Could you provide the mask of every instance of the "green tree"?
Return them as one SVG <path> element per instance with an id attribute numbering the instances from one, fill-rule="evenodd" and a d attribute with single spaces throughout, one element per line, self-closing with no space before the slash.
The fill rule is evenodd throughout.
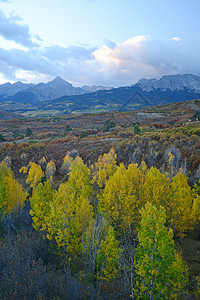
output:
<path id="1" fill-rule="evenodd" d="M 29 128 L 27 128 L 25 134 L 26 137 L 28 137 L 32 135 L 32 130 Z"/>
<path id="2" fill-rule="evenodd" d="M 188 271 L 187 267 L 182 260 L 180 255 L 176 252 L 173 237 L 173 231 L 165 226 L 166 220 L 166 215 L 164 209 L 161 207 L 158 209 L 150 203 L 147 203 L 144 208 L 141 209 L 141 224 L 138 236 L 139 243 L 136 249 L 135 260 L 136 279 L 134 291 L 136 299 L 177 299 L 177 296 L 183 291 L 188 279 Z"/>
<path id="3" fill-rule="evenodd" d="M 0 142 L 1 142 L 5 141 L 5 137 L 1 134 L 0 135 Z"/>
<path id="4" fill-rule="evenodd" d="M 80 138 L 81 139 L 87 137 L 88 135 L 86 131 L 81 131 Z"/>
<path id="5" fill-rule="evenodd" d="M 15 139 L 19 136 L 20 136 L 19 130 L 17 129 L 15 129 L 12 134 L 14 139 Z"/>
<path id="6" fill-rule="evenodd" d="M 109 281 L 116 278 L 118 274 L 119 270 L 119 263 L 121 255 L 122 250 L 119 246 L 119 242 L 115 238 L 114 229 L 110 226 L 106 219 L 101 216 L 101 214 L 97 214 L 96 220 L 91 220 L 90 224 L 83 238 L 82 243 L 83 252 L 85 261 L 85 265 L 87 270 L 87 280 L 93 284 L 94 296 L 95 300 L 97 298 L 100 290 L 100 281 L 104 280 Z"/>
<path id="7" fill-rule="evenodd" d="M 67 132 L 71 131 L 73 129 L 69 126 L 71 125 L 66 125 L 65 130 Z"/>
<path id="8" fill-rule="evenodd" d="M 116 126 L 115 122 L 110 120 L 106 120 L 104 123 L 103 128 L 104 131 L 108 131 L 112 128 L 115 128 Z"/>
<path id="9" fill-rule="evenodd" d="M 134 133 L 136 134 L 140 134 L 141 132 L 141 131 L 138 124 L 137 123 L 134 127 Z"/>

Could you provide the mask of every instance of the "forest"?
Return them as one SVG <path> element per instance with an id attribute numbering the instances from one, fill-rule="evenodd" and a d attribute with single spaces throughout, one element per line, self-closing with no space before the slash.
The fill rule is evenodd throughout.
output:
<path id="1" fill-rule="evenodd" d="M 0 243 L 0 299 L 12 300 L 25 299 L 184 299 L 200 299 L 200 141 L 199 114 L 200 100 L 184 102 L 148 108 L 138 111 L 32 118 L 0 120 Z"/>
<path id="2" fill-rule="evenodd" d="M 200 232 L 200 186 L 197 182 L 190 187 L 184 168 L 176 168 L 174 148 L 167 153 L 165 170 L 153 166 L 149 167 L 142 159 L 140 164 L 131 162 L 127 164 L 118 162 L 116 151 L 112 147 L 109 152 L 99 156 L 96 162 L 87 165 L 75 150 L 67 153 L 64 157 L 60 168 L 61 180 L 59 184 L 55 183 L 56 165 L 54 161 L 42 157 L 37 163 L 33 161 L 20 168 L 20 173 L 26 183 L 26 188 L 16 180 L 11 168 L 11 159 L 7 155 L 0 165 L 0 209 L 1 215 L 0 230 L 1 234 L 0 245 L 1 266 L 0 271 L 0 299 L 198 299 L 200 295 L 200 285 L 199 260 L 191 267 L 184 245 L 189 236 L 193 242 L 199 240 Z"/>

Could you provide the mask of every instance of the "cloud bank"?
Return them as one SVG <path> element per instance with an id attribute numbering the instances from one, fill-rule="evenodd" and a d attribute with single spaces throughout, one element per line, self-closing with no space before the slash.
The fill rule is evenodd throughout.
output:
<path id="1" fill-rule="evenodd" d="M 159 39 L 155 39 L 149 36 L 136 36 L 128 40 L 121 44 L 118 44 L 112 49 L 104 45 L 93 52 L 95 60 L 99 62 L 100 67 L 99 71 L 103 73 L 109 74 L 113 81 L 119 84 L 123 83 L 124 84 L 134 82 L 143 77 L 150 78 L 154 77 L 158 78 L 164 75 L 182 73 L 192 73 L 200 75 L 200 58 L 199 54 L 200 48 L 200 35 L 195 36 L 183 39 L 176 37 L 177 38 Z"/>
<path id="2" fill-rule="evenodd" d="M 23 20 L 20 17 L 16 16 L 12 16 L 8 17 L 4 15 L 4 14 L 0 9 L 0 34 L 4 39 L 16 42 L 18 44 L 22 45 L 22 46 L 30 48 L 38 46 L 38 44 L 34 42 L 33 43 L 32 37 L 29 31 L 29 27 L 26 25 L 18 23 Z"/>
<path id="3" fill-rule="evenodd" d="M 40 46 L 39 36 L 37 39 L 38 43 L 34 42 L 35 37 L 32 36 L 28 26 L 20 23 L 21 19 L 15 16 L 6 17 L 0 10 L 0 34 L 4 39 L 13 41 L 17 44 L 24 46 L 27 49 L 16 49 L 18 48 L 6 49 L 0 46 L 0 78 L 9 81 L 14 81 L 19 80 L 36 82 L 47 81 L 58 75 L 78 86 L 86 84 L 99 84 L 117 86 L 130 85 L 142 78 L 159 78 L 164 75 L 182 73 L 192 73 L 196 75 L 200 75 L 200 35 L 195 35 L 187 38 L 173 37 L 164 39 L 157 39 L 150 36 L 135 36 L 120 44 L 107 40 L 102 45 L 95 47 L 77 46 L 65 47 L 61 47 L 57 45 L 45 47 Z"/>

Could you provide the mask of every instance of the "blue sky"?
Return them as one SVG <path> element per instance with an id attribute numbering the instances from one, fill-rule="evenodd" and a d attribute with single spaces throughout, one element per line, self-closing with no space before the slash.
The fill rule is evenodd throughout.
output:
<path id="1" fill-rule="evenodd" d="M 159 78 L 164 75 L 182 73 L 192 73 L 200 76 L 200 0 L 194 0 L 95 0 L 0 0 L 0 84 L 9 81 L 13 82 L 20 80 L 26 82 L 46 82 L 58 75 L 76 86 L 101 84 L 109 86 L 119 86 L 133 84 L 142 77 L 151 78 Z"/>

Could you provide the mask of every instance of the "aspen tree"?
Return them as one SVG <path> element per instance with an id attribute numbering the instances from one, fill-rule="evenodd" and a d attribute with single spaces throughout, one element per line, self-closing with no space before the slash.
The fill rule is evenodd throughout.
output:
<path id="1" fill-rule="evenodd" d="M 107 220 L 99 213 L 98 213 L 95 220 L 91 220 L 87 230 L 84 235 L 82 241 L 82 246 L 85 263 L 88 281 L 92 282 L 94 291 L 94 298 L 97 299 L 100 289 L 100 281 L 103 280 L 109 281 L 110 280 L 116 278 L 119 272 L 119 263 L 122 251 L 119 246 L 119 242 L 115 238 L 114 229 L 110 226 Z"/>
<path id="2" fill-rule="evenodd" d="M 173 237 L 173 231 L 165 226 L 166 216 L 164 209 L 161 207 L 158 209 L 150 203 L 147 203 L 144 208 L 141 209 L 141 222 L 140 229 L 138 233 L 138 238 L 139 242 L 136 249 L 135 260 L 136 280 L 134 289 L 135 299 L 177 299 L 177 297 L 184 289 L 188 280 L 188 271 L 187 267 L 182 260 L 180 255 L 176 252 Z"/>
<path id="3" fill-rule="evenodd" d="M 172 182 L 171 186 L 173 197 L 171 201 L 169 203 L 169 215 L 168 215 L 170 227 L 181 236 L 184 236 L 187 232 L 188 231 L 193 229 L 195 224 L 197 220 L 194 216 L 194 209 L 193 211 L 194 199 L 190 186 L 189 186 L 185 175 L 181 173 L 178 173 L 177 175 L 172 178 Z M 195 206 L 197 204 L 196 200 L 195 202 Z"/>
<path id="4" fill-rule="evenodd" d="M 22 167 L 20 170 L 20 172 L 27 174 L 27 176 L 26 183 L 28 184 L 34 189 L 41 180 L 41 179 L 44 175 L 43 170 L 42 172 L 41 166 L 37 164 L 34 162 L 29 162 L 29 163 L 28 167 Z"/>
<path id="5" fill-rule="evenodd" d="M 105 184 L 105 188 L 102 193 L 99 199 L 99 206 L 101 211 L 109 218 L 111 223 L 117 231 L 121 230 L 126 231 L 133 223 L 136 229 L 139 221 L 139 210 L 142 206 L 141 197 L 141 186 L 144 180 L 142 171 L 139 169 L 137 164 L 130 164 L 127 170 L 123 164 L 120 165 L 115 172 Z"/>
<path id="6" fill-rule="evenodd" d="M 23 190 L 22 186 L 15 180 L 13 173 L 6 163 L 2 162 L 0 165 L 0 212 L 4 215 L 8 214 L 9 213 L 22 207 L 23 207 L 27 197 L 27 193 Z"/>
<path id="7" fill-rule="evenodd" d="M 56 167 L 54 161 L 50 160 L 52 161 L 49 161 L 47 165 L 45 174 L 47 179 L 49 179 L 52 184 L 53 180 L 53 177 L 56 170 Z"/>
<path id="8" fill-rule="evenodd" d="M 170 180 L 167 176 L 163 174 L 155 167 L 151 167 L 146 173 L 144 184 L 142 188 L 142 191 L 143 203 L 150 202 L 159 209 L 160 204 L 161 205 L 166 208 L 168 206 L 168 202 L 170 201 L 172 197 L 172 193 L 170 187 Z"/>
<path id="9" fill-rule="evenodd" d="M 59 248 L 64 248 L 67 256 L 70 257 L 77 254 L 81 252 L 81 246 L 82 236 L 87 228 L 93 216 L 93 208 L 90 202 L 90 198 L 92 191 L 92 189 L 89 176 L 90 172 L 86 165 L 85 165 L 80 157 L 76 157 L 70 168 L 69 178 L 67 182 L 61 184 L 57 192 L 55 193 L 54 198 L 50 205 L 50 213 L 47 219 L 47 238 L 51 240 L 51 239 L 55 239 L 57 244 Z"/>
<path id="10" fill-rule="evenodd" d="M 117 166 L 116 164 L 117 156 L 114 149 L 112 147 L 108 154 L 104 154 L 103 156 L 99 156 L 98 161 L 98 162 L 91 166 L 92 171 L 93 175 L 92 183 L 94 183 L 96 182 L 99 186 L 101 188 L 103 187 L 106 181 L 109 177 L 113 175 L 116 170 Z"/>
<path id="11" fill-rule="evenodd" d="M 30 213 L 33 219 L 33 225 L 36 230 L 45 230 L 47 226 L 47 217 L 49 216 L 50 212 L 50 205 L 53 200 L 54 192 L 54 191 L 50 182 L 50 180 L 47 180 L 44 184 L 40 183 L 37 186 L 33 191 L 32 196 L 30 199 L 31 208 Z"/>

